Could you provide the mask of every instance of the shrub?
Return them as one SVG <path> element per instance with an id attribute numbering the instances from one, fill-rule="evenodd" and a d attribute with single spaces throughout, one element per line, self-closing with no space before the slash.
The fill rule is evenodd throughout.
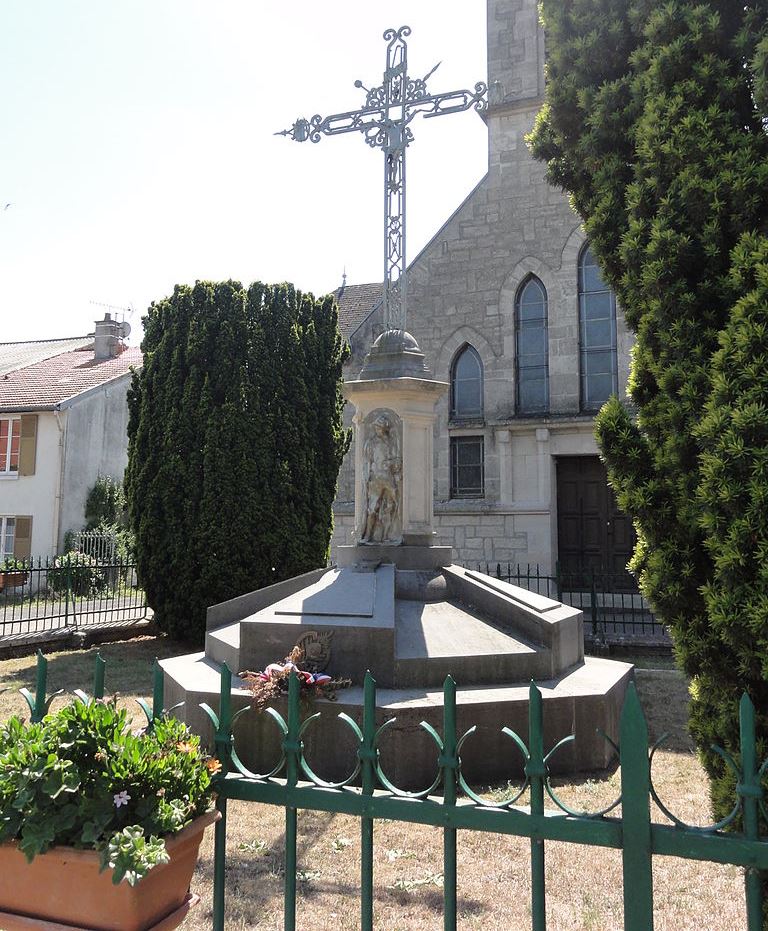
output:
<path id="1" fill-rule="evenodd" d="M 132 528 L 136 538 L 138 575 L 159 626 L 177 638 L 203 641 L 206 609 L 210 605 L 324 565 L 328 557 L 337 474 L 349 440 L 342 424 L 341 374 L 348 351 L 338 332 L 336 307 L 331 296 L 318 301 L 288 285 L 198 282 L 194 287 L 177 286 L 172 296 L 151 306 L 145 319 L 144 366 L 134 374 L 129 400 L 129 457 L 125 480 Z"/>
<path id="2" fill-rule="evenodd" d="M 715 817 L 727 816 L 738 790 L 732 772 L 710 745 L 716 742 L 734 757 L 739 757 L 738 696 L 748 691 L 757 711 L 758 753 L 768 752 L 768 520 L 766 329 L 768 325 L 768 80 L 768 21 L 765 2 L 710 0 L 542 0 L 548 52 L 546 101 L 532 138 L 535 154 L 548 162 L 548 179 L 569 192 L 635 338 L 629 387 L 632 410 L 613 397 L 597 418 L 597 435 L 620 506 L 633 518 L 639 539 L 631 564 L 643 591 L 671 631 L 679 664 L 692 679 L 691 730 L 710 778 Z"/>
<path id="3" fill-rule="evenodd" d="M 71 592 L 79 596 L 86 596 L 98 593 L 106 583 L 105 573 L 96 558 L 85 553 L 77 551 L 70 551 L 62 555 L 55 557 L 52 568 L 48 569 L 48 586 L 56 594 L 64 594 Z"/>
<path id="4" fill-rule="evenodd" d="M 217 766 L 200 752 L 199 739 L 175 718 L 158 718 L 150 731 L 131 733 L 125 711 L 117 709 L 115 702 L 77 700 L 39 723 L 26 725 L 15 716 L 0 728 L 0 840 L 15 840 L 29 861 L 56 844 L 100 851 L 103 870 L 112 865 L 115 885 L 125 878 L 132 886 L 155 864 L 168 861 L 162 836 L 175 833 L 208 808 L 211 794 L 211 772 Z"/>

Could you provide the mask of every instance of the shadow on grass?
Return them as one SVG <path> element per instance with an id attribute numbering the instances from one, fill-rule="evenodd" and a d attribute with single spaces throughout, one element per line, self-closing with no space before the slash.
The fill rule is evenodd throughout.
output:
<path id="1" fill-rule="evenodd" d="M 105 694 L 110 696 L 116 693 L 121 696 L 151 696 L 153 687 L 153 665 L 156 657 L 161 659 L 193 651 L 193 646 L 160 636 L 154 636 L 102 644 L 83 650 L 74 649 L 45 654 L 48 662 L 47 691 L 49 695 L 61 688 L 68 694 L 79 688 L 90 694 L 93 688 L 96 655 L 100 655 L 107 663 L 105 673 Z M 37 656 L 30 656 L 0 661 L 0 689 L 18 690 L 23 687 L 35 691 Z M 27 706 L 19 695 L 19 702 L 10 713 L 19 713 Z M 3 704 L 7 704 L 10 696 L 5 694 Z"/>

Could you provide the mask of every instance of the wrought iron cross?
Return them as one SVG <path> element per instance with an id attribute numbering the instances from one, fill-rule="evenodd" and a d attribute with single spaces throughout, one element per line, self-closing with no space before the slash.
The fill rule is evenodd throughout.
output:
<path id="1" fill-rule="evenodd" d="M 435 66 L 424 78 L 410 78 L 407 71 L 407 45 L 405 38 L 411 34 L 410 27 L 404 26 L 397 30 L 387 28 L 382 37 L 388 42 L 386 65 L 382 85 L 368 90 L 359 79 L 354 84 L 366 92 L 365 104 L 359 109 L 323 117 L 316 115 L 309 120 L 299 118 L 291 128 L 275 134 L 289 136 L 295 141 L 319 142 L 323 135 L 329 136 L 352 132 L 362 132 L 369 147 L 382 149 L 385 156 L 384 281 L 384 309 L 385 329 L 404 330 L 406 325 L 406 227 L 405 223 L 406 167 L 405 155 L 407 146 L 413 141 L 413 134 L 409 124 L 419 112 L 428 118 L 475 108 L 480 113 L 487 108 L 485 83 L 477 82 L 473 92 L 467 89 L 429 95 L 425 83 L 439 65 Z"/>

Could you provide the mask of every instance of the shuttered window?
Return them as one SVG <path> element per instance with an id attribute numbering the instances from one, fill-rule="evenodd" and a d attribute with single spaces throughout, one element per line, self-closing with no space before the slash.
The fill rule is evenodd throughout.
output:
<path id="1" fill-rule="evenodd" d="M 4 558 L 31 559 L 31 548 L 32 516 L 2 516 L 0 520 L 0 563 Z"/>
<path id="2" fill-rule="evenodd" d="M 1 418 L 0 423 L 0 473 L 18 473 L 21 439 L 21 418 Z"/>
<path id="3" fill-rule="evenodd" d="M 2 517 L 0 520 L 0 562 L 7 557 L 14 557 L 15 529 L 16 522 L 14 517 Z"/>
<path id="4" fill-rule="evenodd" d="M 19 475 L 30 476 L 35 474 L 36 458 L 37 427 L 38 415 L 34 414 L 22 415 L 20 419 L 21 423 L 18 465 Z"/>

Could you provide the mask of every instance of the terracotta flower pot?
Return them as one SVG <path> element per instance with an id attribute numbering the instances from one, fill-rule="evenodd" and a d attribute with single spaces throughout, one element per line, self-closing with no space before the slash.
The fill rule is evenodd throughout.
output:
<path id="1" fill-rule="evenodd" d="M 22 586 L 27 582 L 28 577 L 28 573 L 18 570 L 11 571 L 0 572 L 0 589 L 17 587 Z"/>
<path id="2" fill-rule="evenodd" d="M 155 866 L 133 888 L 126 881 L 113 885 L 111 870 L 100 872 L 98 852 L 56 846 L 28 863 L 14 842 L 0 845 L 0 927 L 5 931 L 63 931 L 68 928 L 85 929 L 89 931 L 166 931 L 179 925 L 198 898 L 188 896 L 190 882 L 205 828 L 220 818 L 219 812 L 213 811 L 199 817 L 177 834 L 165 839 L 170 862 Z"/>

